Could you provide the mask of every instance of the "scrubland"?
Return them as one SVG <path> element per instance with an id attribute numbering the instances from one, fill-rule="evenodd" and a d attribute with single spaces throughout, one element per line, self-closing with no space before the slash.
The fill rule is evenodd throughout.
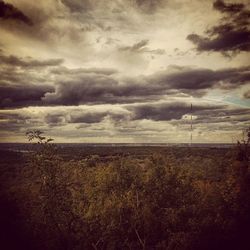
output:
<path id="1" fill-rule="evenodd" d="M 72 149 L 66 152 L 49 143 L 38 144 L 33 152 L 25 153 L 1 151 L 0 168 L 1 190 L 0 194 L 1 210 L 1 243 L 4 249 L 181 249 L 249 249 L 250 215 L 250 179 L 246 160 L 239 158 L 239 153 L 236 147 L 227 149 L 211 148 L 137 147 L 80 149 L 76 152 Z"/>

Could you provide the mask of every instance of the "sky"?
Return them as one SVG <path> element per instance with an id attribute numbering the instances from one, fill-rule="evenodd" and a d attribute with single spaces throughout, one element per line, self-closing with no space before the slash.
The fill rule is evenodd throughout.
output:
<path id="1" fill-rule="evenodd" d="M 190 143 L 191 112 L 193 127 L 193 143 L 231 143 L 241 138 L 242 130 L 250 127 L 250 1 L 240 1 L 204 0 L 44 0 L 36 1 L 24 0 L 0 0 L 0 142 L 27 142 L 26 132 L 30 130 L 40 130 L 57 142 L 78 143 Z"/>

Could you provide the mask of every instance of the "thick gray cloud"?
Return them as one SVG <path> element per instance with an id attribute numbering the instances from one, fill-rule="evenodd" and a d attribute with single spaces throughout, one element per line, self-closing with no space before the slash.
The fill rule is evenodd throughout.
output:
<path id="1" fill-rule="evenodd" d="M 191 114 L 190 102 L 172 101 L 172 102 L 140 104 L 125 106 L 123 111 L 118 113 L 117 111 L 99 111 L 90 107 L 82 109 L 70 108 L 66 110 L 58 109 L 56 111 L 54 107 L 52 111 L 44 111 L 44 120 L 42 120 L 41 114 L 35 114 L 35 117 L 31 112 L 25 113 L 20 111 L 0 113 L 0 120 L 4 120 L 7 122 L 16 123 L 20 125 L 25 123 L 30 124 L 30 119 L 45 125 L 54 126 L 70 124 L 94 124 L 103 122 L 106 117 L 115 125 L 123 130 L 126 128 L 130 130 L 135 128 L 133 124 L 126 122 L 136 121 L 145 119 L 155 121 L 167 121 L 173 124 L 190 124 L 190 119 L 186 116 Z M 229 123 L 234 124 L 238 122 L 248 122 L 250 117 L 250 110 L 246 108 L 238 108 L 220 104 L 202 104 L 194 103 L 192 108 L 193 124 L 218 123 Z"/>
<path id="2" fill-rule="evenodd" d="M 23 112 L 19 110 L 18 110 L 14 112 L 6 111 L 8 112 L 1 112 L 0 110 L 0 132 L 3 131 L 18 133 L 20 132 L 18 131 L 25 131 L 29 128 L 34 128 L 42 124 L 42 121 L 37 117 L 35 118 L 33 117 L 28 113 Z M 24 132 L 22 132 L 23 134 L 24 136 Z"/>
<path id="3" fill-rule="evenodd" d="M 187 105 L 180 103 L 181 104 L 175 103 L 171 103 L 171 104 L 151 105 L 143 105 L 133 108 L 134 115 L 134 119 L 137 120 L 145 119 L 157 121 L 169 121 L 173 119 L 180 119 L 183 115 L 188 113 L 189 109 Z"/>
<path id="4" fill-rule="evenodd" d="M 183 116 L 191 113 L 191 109 L 190 104 L 183 102 L 170 102 L 172 103 L 152 104 L 146 104 L 139 105 L 129 108 L 133 113 L 133 116 L 132 116 L 134 120 L 138 120 L 145 119 L 157 121 L 163 121 L 180 120 Z M 193 111 L 193 114 L 196 114 L 198 112 L 211 111 L 220 109 L 221 110 L 225 109 L 226 108 L 222 106 L 212 105 L 214 106 L 197 105 Z"/>
<path id="5" fill-rule="evenodd" d="M 78 108 L 73 108 L 75 109 L 70 108 L 70 112 L 68 112 L 60 110 L 51 112 L 45 115 L 44 120 L 44 122 L 50 126 L 59 126 L 67 124 L 91 124 L 100 123 L 106 118 L 113 122 L 113 123 L 117 124 L 126 120 L 129 120 L 131 115 L 129 111 L 125 109 L 121 112 L 113 111 L 112 110 L 100 111 L 93 109 L 92 110 L 89 106 L 88 108 L 85 107 L 84 109 Z M 1 115 L 0 118 L 1 120 Z"/>
<path id="6" fill-rule="evenodd" d="M 91 124 L 94 123 L 98 123 L 100 122 L 107 116 L 108 112 L 90 112 L 87 113 L 83 113 L 70 115 L 69 123 L 87 123 Z"/>
<path id="7" fill-rule="evenodd" d="M 69 124 L 82 124 L 88 126 L 92 124 L 101 124 L 106 118 L 110 121 L 118 128 L 123 132 L 127 129 L 131 132 L 131 130 L 137 130 L 131 122 L 145 119 L 153 121 L 167 121 L 174 124 L 176 120 L 180 124 L 190 124 L 190 119 L 186 120 L 182 119 L 191 112 L 190 107 L 190 103 L 178 101 L 172 101 L 172 102 L 141 104 L 137 104 L 125 106 L 122 111 L 118 112 L 113 110 L 99 111 L 90 107 L 80 108 L 70 108 L 67 110 L 53 108 L 53 111 L 42 111 L 46 113 L 43 115 L 44 119 L 40 116 L 34 117 L 32 118 L 30 113 L 8 113 L 0 114 L 0 119 L 8 120 L 12 123 L 16 122 L 19 124 L 29 123 L 28 121 L 32 119 L 51 127 L 56 126 L 63 126 Z M 193 122 L 194 124 L 203 123 L 208 123 L 211 117 L 210 123 L 223 122 L 223 120 L 229 122 L 242 121 L 246 121 L 246 115 L 249 119 L 249 110 L 245 109 L 231 109 L 226 105 L 198 104 L 194 104 L 192 113 L 195 118 Z"/>
<path id="8" fill-rule="evenodd" d="M 223 53 L 232 51 L 236 52 L 241 51 L 249 51 L 250 49 L 250 31 L 245 29 L 238 30 L 234 30 L 230 27 L 228 27 L 228 30 L 224 30 L 221 32 L 219 32 L 219 28 L 225 28 L 224 26 L 222 27 L 216 27 L 217 36 L 218 37 L 214 38 L 203 37 L 196 34 L 191 34 L 187 36 L 187 39 L 194 43 L 197 47 L 198 52 L 199 51 L 212 51 L 223 52 Z"/>
<path id="9" fill-rule="evenodd" d="M 241 11 L 244 7 L 244 4 L 238 3 L 227 4 L 223 1 L 221 0 L 217 0 L 213 3 L 213 7 L 218 10 L 222 12 L 236 13 Z"/>
<path id="10" fill-rule="evenodd" d="M 28 109 L 22 110 L 4 111 L 0 112 L 0 129 L 5 131 L 6 133 L 18 135 L 24 137 L 24 133 L 29 129 L 39 129 L 46 132 L 51 136 L 65 136 L 69 139 L 77 138 L 100 137 L 110 137 L 111 133 L 117 137 L 129 137 L 141 139 L 149 136 L 148 139 L 167 133 L 168 128 L 178 127 L 178 135 L 190 129 L 190 117 L 186 115 L 190 114 L 190 103 L 172 100 L 164 103 L 136 104 L 124 106 L 122 110 L 106 110 L 102 111 L 94 108 L 93 106 L 75 107 L 56 108 L 56 107 L 40 110 L 40 112 L 32 112 Z M 194 134 L 202 131 L 205 133 L 215 131 L 234 131 L 236 126 L 239 129 L 244 129 L 247 125 L 249 121 L 250 115 L 249 109 L 243 108 L 237 108 L 227 105 L 223 105 L 194 103 L 193 108 L 193 120 Z M 112 132 L 109 131 L 107 125 L 112 127 Z M 83 129 L 80 134 L 79 129 Z"/>
<path id="11" fill-rule="evenodd" d="M 0 107 L 5 108 L 12 107 L 10 108 L 32 106 L 44 105 L 42 98 L 46 93 L 55 91 L 54 90 L 53 84 L 50 80 L 50 76 L 48 72 L 49 68 L 54 67 L 62 64 L 63 60 L 59 59 L 37 60 L 30 57 L 24 58 L 18 57 L 11 55 L 6 55 L 0 52 Z"/>
<path id="12" fill-rule="evenodd" d="M 0 54 L 0 64 L 5 64 L 13 66 L 23 67 L 25 68 L 40 67 L 44 67 L 57 66 L 63 63 L 63 59 L 52 59 L 41 61 L 43 60 L 35 60 L 31 58 L 27 58 L 27 59 L 22 58 L 11 55 L 8 56 Z"/>
<path id="13" fill-rule="evenodd" d="M 55 92 L 46 94 L 42 101 L 46 102 L 49 105 L 69 105 L 92 104 L 115 103 L 131 103 L 140 101 L 144 101 L 145 97 L 149 100 L 155 99 L 157 96 L 162 95 L 162 87 L 160 90 L 158 85 L 150 84 L 143 77 L 138 79 L 130 78 L 123 79 L 111 74 L 113 71 L 101 69 L 99 70 L 95 69 L 92 71 L 82 70 L 77 71 L 73 70 L 74 74 L 69 71 L 64 75 L 60 75 L 60 79 L 57 78 Z"/>
<path id="14" fill-rule="evenodd" d="M 83 74 L 76 78 L 67 80 L 58 81 L 56 84 L 56 91 L 53 93 L 47 93 L 43 99 L 47 104 L 56 105 L 54 104 L 63 105 L 69 105 L 92 104 L 115 103 L 131 103 L 138 102 L 154 100 L 165 94 L 171 94 L 171 90 L 168 85 L 164 86 L 158 84 L 150 81 L 146 78 L 138 79 L 130 78 L 132 79 L 118 79 L 110 76 L 99 74 L 95 75 L 91 74 Z"/>
<path id="15" fill-rule="evenodd" d="M 181 68 L 175 72 L 171 73 L 167 71 L 158 72 L 148 77 L 144 77 L 125 79 L 119 79 L 114 77 L 101 74 L 79 74 L 79 75 L 67 80 L 58 81 L 56 85 L 56 89 L 55 93 L 49 93 L 42 99 L 48 104 L 73 105 L 96 103 L 130 103 L 148 100 L 154 100 L 164 95 L 171 95 L 181 92 L 196 96 L 201 96 L 205 94 L 207 90 L 212 87 L 216 88 L 231 89 L 236 88 L 240 85 L 248 83 L 250 80 L 250 72 L 249 67 L 244 67 L 240 68 L 235 68 L 219 70 L 215 71 L 207 69 L 201 69 Z"/>
<path id="16" fill-rule="evenodd" d="M 8 3 L 3 2 L 5 1 L 0 0 L 0 18 L 3 19 L 12 19 L 21 22 L 25 23 L 27 25 L 33 25 L 33 24 L 32 20 L 28 17 L 21 11 L 12 5 Z"/>
<path id="17" fill-rule="evenodd" d="M 82 74 L 77 76 L 79 77 L 73 76 L 73 79 L 63 80 L 56 83 L 56 91 L 53 93 L 49 93 L 44 97 L 44 101 L 49 104 L 66 105 L 77 105 L 87 103 L 99 103 L 110 102 L 114 96 L 114 92 L 116 92 L 118 82 L 108 76 L 104 75 Z"/>
<path id="18" fill-rule="evenodd" d="M 195 68 L 179 67 L 176 72 L 171 73 L 165 72 L 160 72 L 155 74 L 151 77 L 151 81 L 158 84 L 158 85 L 163 86 L 167 85 L 172 89 L 177 89 L 185 91 L 193 91 L 195 94 L 195 91 L 203 90 L 214 87 L 215 88 L 236 88 L 240 85 L 248 83 L 250 80 L 250 67 L 232 68 L 215 70 L 199 68 Z"/>
<path id="19" fill-rule="evenodd" d="M 46 115 L 44 119 L 45 123 L 49 125 L 50 126 L 57 126 L 63 124 L 65 124 L 65 114 L 62 114 L 61 112 L 59 113 L 54 113 L 50 114 L 50 113 Z"/>
<path id="20" fill-rule="evenodd" d="M 202 36 L 194 33 L 187 36 L 187 39 L 196 45 L 196 49 L 201 52 L 204 51 L 210 51 L 221 52 L 225 55 L 229 55 L 228 53 L 244 51 L 250 51 L 250 32 L 249 28 L 250 20 L 250 11 L 246 9 L 245 4 L 227 4 L 220 0 L 214 2 L 213 6 L 215 10 L 219 11 L 225 15 L 221 20 L 219 24 L 212 27 L 205 32 L 208 36 Z"/>
<path id="21" fill-rule="evenodd" d="M 1 107 L 29 106 L 33 104 L 45 106 L 66 105 L 64 106 L 87 104 L 104 104 L 129 103 L 142 102 L 156 100 L 165 96 L 188 95 L 199 97 L 203 96 L 211 88 L 215 88 L 227 90 L 234 89 L 250 82 L 250 67 L 232 68 L 217 70 L 212 70 L 199 68 L 177 67 L 173 70 L 168 70 L 157 72 L 149 76 L 142 76 L 126 78 L 116 75 L 117 71 L 110 69 L 99 69 L 95 68 L 89 69 L 70 69 L 63 67 L 58 67 L 49 71 L 49 78 L 46 74 L 38 78 L 34 77 L 34 72 L 19 71 L 15 71 L 11 74 L 7 74 L 6 71 L 2 70 L 2 98 Z M 52 61 L 36 62 L 36 65 L 47 67 L 47 65 L 60 62 L 60 61 Z M 19 61 L 12 64 L 17 65 L 22 65 Z M 50 85 L 44 84 L 44 81 L 50 81 Z M 31 62 L 29 66 L 35 66 Z M 28 65 L 24 63 L 24 68 Z"/>
<path id="22" fill-rule="evenodd" d="M 12 107 L 19 107 L 34 106 L 41 105 L 42 103 L 41 99 L 45 94 L 46 93 L 53 91 L 53 87 L 46 85 L 42 85 L 38 86 L 38 85 L 27 84 L 23 85 L 18 84 L 16 85 L 0 85 L 0 106 L 1 108 Z"/>

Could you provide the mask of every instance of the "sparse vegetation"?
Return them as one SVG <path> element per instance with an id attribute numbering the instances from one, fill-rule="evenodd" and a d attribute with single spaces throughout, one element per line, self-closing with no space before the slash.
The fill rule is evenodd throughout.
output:
<path id="1" fill-rule="evenodd" d="M 39 146 L 35 146 L 34 151 L 11 164 L 2 159 L 1 166 L 1 179 L 2 185 L 1 200 L 7 208 L 15 206 L 15 218 L 10 214 L 11 227 L 19 228 L 17 232 L 11 232 L 17 239 L 19 250 L 20 244 L 29 249 L 148 249 L 243 249 L 248 240 L 250 220 L 249 212 L 250 204 L 248 161 L 238 158 L 241 147 L 233 149 L 161 148 L 134 148 L 134 153 L 129 149 L 123 148 L 123 154 L 127 152 L 126 156 L 112 154 L 112 149 L 101 148 L 109 154 L 104 157 L 94 154 L 82 157 L 69 159 L 48 139 L 39 130 L 27 133 L 29 139 L 38 142 Z M 12 241 L 5 240 L 6 246 L 12 246 Z"/>

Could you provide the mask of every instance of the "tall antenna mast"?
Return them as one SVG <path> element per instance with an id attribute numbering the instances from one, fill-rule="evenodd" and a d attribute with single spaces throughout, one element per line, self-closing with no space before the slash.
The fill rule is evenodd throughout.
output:
<path id="1" fill-rule="evenodd" d="M 190 146 L 192 146 L 192 139 L 193 125 L 192 113 L 193 109 L 192 102 L 191 105 L 190 109 L 191 107 L 191 113 L 190 111 L 191 118 L 190 131 Z"/>

